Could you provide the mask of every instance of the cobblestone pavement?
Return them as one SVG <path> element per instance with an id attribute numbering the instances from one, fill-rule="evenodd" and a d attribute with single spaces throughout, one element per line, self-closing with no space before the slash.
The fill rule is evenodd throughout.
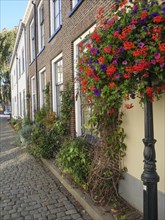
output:
<path id="1" fill-rule="evenodd" d="M 60 184 L 58 180 L 44 167 L 40 161 L 35 159 L 18 146 L 16 145 L 15 138 L 16 140 L 15 133 L 10 126 L 1 115 L 0 120 L 0 189 L 0 220 L 31 220 L 35 219 L 40 220 L 51 220 L 49 219 L 58 220 L 92 220 L 84 211 L 82 207 L 78 204 L 76 202 Z"/>

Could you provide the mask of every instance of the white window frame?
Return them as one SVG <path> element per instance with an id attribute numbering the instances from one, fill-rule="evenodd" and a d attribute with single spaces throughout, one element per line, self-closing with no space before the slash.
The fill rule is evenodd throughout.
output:
<path id="1" fill-rule="evenodd" d="M 31 94 L 32 108 L 32 120 L 34 120 L 34 118 L 36 107 L 36 86 L 35 79 L 34 75 L 31 79 Z"/>
<path id="2" fill-rule="evenodd" d="M 31 63 L 35 58 L 35 37 L 34 34 L 35 36 L 34 29 L 34 19 L 33 19 L 30 25 L 30 57 Z"/>
<path id="3" fill-rule="evenodd" d="M 77 39 L 75 40 L 73 44 L 74 48 L 74 96 L 76 97 L 75 104 L 75 116 L 76 134 L 77 136 L 81 136 L 82 134 L 82 115 L 81 106 L 80 89 L 80 84 L 78 80 L 77 81 L 78 73 L 77 67 L 78 57 L 78 47 L 79 43 L 83 41 L 87 35 L 93 32 L 96 26 L 97 25 L 94 25 L 89 29 Z"/>
<path id="4" fill-rule="evenodd" d="M 24 48 L 22 48 L 22 75 L 24 73 L 25 69 L 25 61 L 24 52 Z"/>
<path id="5" fill-rule="evenodd" d="M 21 76 L 21 58 L 19 56 L 18 61 L 18 75 L 20 79 Z"/>
<path id="6" fill-rule="evenodd" d="M 56 87 L 57 83 L 56 74 L 56 66 L 57 62 L 61 60 L 62 58 L 63 60 L 63 55 L 61 52 L 59 55 L 52 60 L 52 91 L 53 107 L 53 112 L 56 112 L 57 114 L 57 94 Z"/>
<path id="7" fill-rule="evenodd" d="M 42 0 L 39 5 L 38 8 L 38 47 L 39 53 L 44 47 L 44 5 L 43 0 Z M 42 15 L 43 12 L 43 17 Z"/>
<path id="8" fill-rule="evenodd" d="M 25 88 L 22 93 L 23 105 L 23 109 L 22 111 L 24 118 L 26 114 L 26 98 L 25 93 L 26 95 L 25 90 Z"/>
<path id="9" fill-rule="evenodd" d="M 43 68 L 39 71 L 39 83 L 40 81 L 39 85 L 40 83 L 40 89 L 39 87 L 40 91 L 40 110 L 44 105 L 45 103 L 44 90 L 46 87 L 46 68 L 45 67 Z M 43 78 L 44 78 L 44 82 L 43 83 Z M 43 76 L 44 74 L 44 77 Z"/>
<path id="10" fill-rule="evenodd" d="M 50 0 L 50 15 L 51 31 L 51 35 L 53 35 L 60 27 L 62 23 L 61 14 L 61 0 Z M 58 5 L 55 4 L 57 3 Z M 57 21 L 57 25 L 56 23 Z"/>
<path id="11" fill-rule="evenodd" d="M 72 9 L 80 2 L 83 0 L 72 0 Z"/>
<path id="12" fill-rule="evenodd" d="M 23 93 L 19 92 L 19 116 L 22 117 L 22 94 Z"/>

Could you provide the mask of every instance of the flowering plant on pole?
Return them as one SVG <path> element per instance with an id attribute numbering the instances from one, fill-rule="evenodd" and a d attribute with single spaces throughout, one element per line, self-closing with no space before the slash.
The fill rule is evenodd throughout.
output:
<path id="1" fill-rule="evenodd" d="M 124 98 L 126 100 L 138 96 L 143 103 L 146 94 L 149 99 L 153 102 L 155 97 L 159 98 L 165 87 L 165 3 L 159 4 L 157 0 L 146 2 L 135 1 L 135 2 L 130 1 L 128 4 L 127 0 L 120 3 L 118 10 L 110 20 L 103 20 L 103 8 L 100 8 L 99 13 L 101 19 L 100 23 L 93 33 L 88 36 L 89 42 L 84 46 L 80 43 L 79 48 L 81 55 L 78 64 L 79 73 L 80 73 L 79 79 L 81 83 L 81 89 L 93 106 L 95 115 L 100 117 L 106 114 L 111 116 L 122 106 Z M 127 109 L 132 108 L 133 104 L 125 104 Z M 153 84 L 147 84 L 149 79 Z M 112 6 L 110 10 L 114 10 Z"/>

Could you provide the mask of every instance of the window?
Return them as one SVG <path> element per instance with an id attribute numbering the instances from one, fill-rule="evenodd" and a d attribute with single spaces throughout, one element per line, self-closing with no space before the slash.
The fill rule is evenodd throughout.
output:
<path id="1" fill-rule="evenodd" d="M 30 49 L 31 63 L 35 58 L 35 43 L 34 28 L 34 21 L 32 21 L 30 27 Z"/>
<path id="2" fill-rule="evenodd" d="M 88 132 L 89 131 L 85 131 L 82 127 L 89 119 L 91 109 L 90 109 L 86 103 L 87 101 L 82 97 L 81 96 L 81 92 L 80 85 L 77 79 L 78 75 L 78 72 L 76 67 L 78 59 L 80 54 L 79 53 L 79 44 L 81 43 L 86 44 L 87 42 L 87 40 L 84 41 L 85 37 L 90 33 L 94 31 L 95 25 L 92 27 L 75 41 L 74 42 L 74 79 L 75 84 L 74 89 L 75 89 L 74 93 L 76 98 L 77 96 L 75 103 L 75 112 L 76 130 L 77 136 L 81 136 L 84 132 Z"/>
<path id="3" fill-rule="evenodd" d="M 19 96 L 19 116 L 22 116 L 22 96 L 20 91 Z"/>
<path id="4" fill-rule="evenodd" d="M 83 0 L 72 0 L 72 9 L 80 2 Z"/>
<path id="5" fill-rule="evenodd" d="M 20 79 L 21 76 L 21 58 L 19 56 L 18 63 L 18 75 Z"/>
<path id="6" fill-rule="evenodd" d="M 31 94 L 32 102 L 32 120 L 34 120 L 34 116 L 36 108 L 36 88 L 35 81 L 35 77 L 32 77 L 31 80 L 31 88 L 32 96 Z"/>
<path id="7" fill-rule="evenodd" d="M 24 118 L 26 114 L 26 103 L 25 90 L 23 90 L 23 114 Z"/>
<path id="8" fill-rule="evenodd" d="M 24 72 L 25 68 L 25 64 L 24 53 L 24 49 L 22 49 L 22 74 Z"/>
<path id="9" fill-rule="evenodd" d="M 38 9 L 38 40 L 39 46 L 38 44 L 39 52 L 43 49 L 44 45 L 44 6 L 43 1 L 41 1 L 39 6 Z"/>
<path id="10" fill-rule="evenodd" d="M 57 116 L 60 116 L 61 108 L 61 94 L 63 90 L 63 65 L 62 54 L 59 54 L 52 62 L 52 77 L 53 83 L 52 81 L 53 98 L 53 111 L 57 113 Z"/>
<path id="11" fill-rule="evenodd" d="M 53 33 L 54 33 L 60 28 L 61 24 L 61 0 L 50 0 L 50 14 L 51 18 L 50 16 L 51 24 L 51 35 L 53 35 Z"/>
<path id="12" fill-rule="evenodd" d="M 45 102 L 45 95 L 44 91 L 46 86 L 46 75 L 45 68 L 44 68 L 39 72 L 40 82 L 40 108 L 42 108 L 44 106 Z"/>
<path id="13" fill-rule="evenodd" d="M 69 13 L 69 17 L 74 13 L 81 4 L 83 1 L 84 0 L 71 0 L 71 12 Z"/>

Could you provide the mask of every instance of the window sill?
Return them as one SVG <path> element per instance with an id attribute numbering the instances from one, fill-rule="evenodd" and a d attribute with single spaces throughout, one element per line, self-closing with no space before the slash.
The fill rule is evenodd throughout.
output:
<path id="1" fill-rule="evenodd" d="M 29 66 L 33 64 L 32 63 L 36 60 L 34 58 L 29 65 Z"/>
<path id="2" fill-rule="evenodd" d="M 60 25 L 51 36 L 48 40 L 48 43 L 50 43 L 50 42 L 60 30 L 62 27 L 62 25 Z"/>
<path id="3" fill-rule="evenodd" d="M 37 57 L 44 51 L 45 47 L 45 46 L 38 52 Z"/>
<path id="4" fill-rule="evenodd" d="M 72 14 L 74 14 L 75 10 L 76 11 L 83 1 L 84 0 L 80 0 L 74 7 L 68 15 L 69 18 L 70 16 L 71 18 Z"/>

